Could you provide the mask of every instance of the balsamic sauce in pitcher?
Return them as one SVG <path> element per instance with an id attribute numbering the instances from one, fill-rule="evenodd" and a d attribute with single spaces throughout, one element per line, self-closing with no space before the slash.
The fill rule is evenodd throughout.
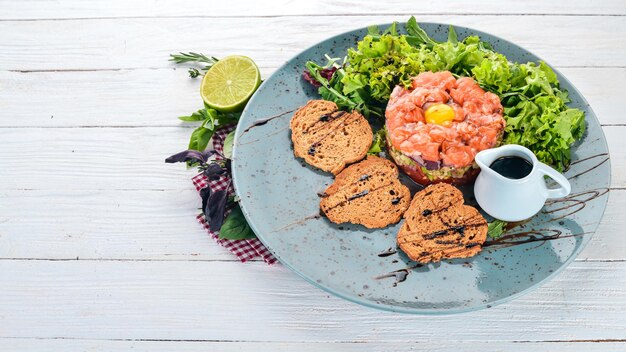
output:
<path id="1" fill-rule="evenodd" d="M 529 161 L 524 158 L 516 156 L 508 156 L 504 157 L 501 157 L 495 160 L 490 166 L 490 168 L 498 173 L 503 176 L 512 179 L 520 179 L 525 177 L 529 175 L 533 169 L 533 165 Z"/>

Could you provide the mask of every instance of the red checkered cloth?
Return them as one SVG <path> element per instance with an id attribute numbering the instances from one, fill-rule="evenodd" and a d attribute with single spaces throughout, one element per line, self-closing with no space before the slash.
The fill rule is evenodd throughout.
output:
<path id="1" fill-rule="evenodd" d="M 196 219 L 217 243 L 231 251 L 242 263 L 260 256 L 267 264 L 273 264 L 278 261 L 261 242 L 258 238 L 238 240 L 219 239 L 218 232 L 211 231 L 208 223 L 205 218 L 204 214 L 199 214 Z M 222 175 L 218 180 L 210 180 L 202 173 L 193 177 L 192 181 L 198 192 L 205 187 L 210 187 L 212 192 L 215 192 L 226 189 L 229 183 L 229 176 Z M 214 135 L 212 141 L 214 150 L 223 155 L 223 144 L 226 137 L 235 127 L 235 125 L 227 125 L 217 130 Z M 228 192 L 229 196 L 234 196 L 234 190 L 231 183 Z M 217 160 L 222 158 L 218 155 Z"/>

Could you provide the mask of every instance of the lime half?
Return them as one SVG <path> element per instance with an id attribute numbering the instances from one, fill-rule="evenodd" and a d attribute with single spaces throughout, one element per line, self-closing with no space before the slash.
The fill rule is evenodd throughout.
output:
<path id="1" fill-rule="evenodd" d="M 259 69 L 252 59 L 244 56 L 227 56 L 213 65 L 205 75 L 202 81 L 201 88 L 201 96 L 205 103 L 210 107 L 222 112 L 232 112 L 242 110 L 245 105 L 260 84 L 261 80 Z"/>

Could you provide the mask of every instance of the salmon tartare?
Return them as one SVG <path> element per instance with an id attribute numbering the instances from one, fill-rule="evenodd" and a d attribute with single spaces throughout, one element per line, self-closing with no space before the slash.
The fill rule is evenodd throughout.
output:
<path id="1" fill-rule="evenodd" d="M 407 89 L 397 85 L 392 92 L 385 113 L 386 120 L 385 124 L 389 153 L 396 163 L 414 180 L 423 185 L 440 182 L 462 184 L 473 181 L 480 170 L 474 161 L 475 154 L 483 150 L 495 147 L 501 141 L 506 122 L 503 117 L 503 108 L 497 95 L 484 91 L 471 77 L 461 77 L 457 79 L 448 71 L 441 72 L 424 72 L 413 78 L 411 88 Z"/>

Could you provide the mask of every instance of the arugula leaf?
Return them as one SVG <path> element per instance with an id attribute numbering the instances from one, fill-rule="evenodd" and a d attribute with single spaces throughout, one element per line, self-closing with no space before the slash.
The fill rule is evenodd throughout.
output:
<path id="1" fill-rule="evenodd" d="M 349 99 L 349 98 L 331 86 L 329 81 L 321 75 L 320 70 L 324 69 L 324 67 L 318 65 L 311 61 L 308 61 L 305 65 L 311 75 L 315 80 L 321 84 L 320 91 L 321 95 L 329 100 L 336 102 L 340 107 L 346 107 L 352 110 L 356 108 L 357 104 Z"/>
<path id="2" fill-rule="evenodd" d="M 384 34 L 389 34 L 395 36 L 399 35 L 398 34 L 397 29 L 397 22 L 394 21 L 383 33 Z"/>
<path id="3" fill-rule="evenodd" d="M 232 210 L 228 217 L 224 221 L 219 232 L 219 238 L 232 240 L 247 239 L 255 238 L 256 236 L 246 221 L 246 220 L 238 203 Z"/>
<path id="4" fill-rule="evenodd" d="M 424 44 L 428 47 L 432 47 L 434 45 L 438 43 L 432 39 L 418 24 L 414 16 L 411 16 L 409 20 L 407 21 L 406 28 L 409 35 L 414 37 L 420 40 Z"/>
<path id="5" fill-rule="evenodd" d="M 488 224 L 488 230 L 487 237 L 495 239 L 501 237 L 502 235 L 506 230 L 505 228 L 507 224 L 507 222 L 500 220 L 495 219 L 497 220 L 495 220 L 489 223 Z"/>
<path id="6" fill-rule="evenodd" d="M 458 42 L 458 40 L 456 32 L 453 26 L 451 25 L 449 26 L 448 35 L 448 42 L 455 44 L 459 43 Z"/>
<path id="7" fill-rule="evenodd" d="M 368 26 L 367 29 L 369 35 L 379 35 L 380 33 L 379 27 L 375 25 L 370 25 L 372 26 Z"/>

